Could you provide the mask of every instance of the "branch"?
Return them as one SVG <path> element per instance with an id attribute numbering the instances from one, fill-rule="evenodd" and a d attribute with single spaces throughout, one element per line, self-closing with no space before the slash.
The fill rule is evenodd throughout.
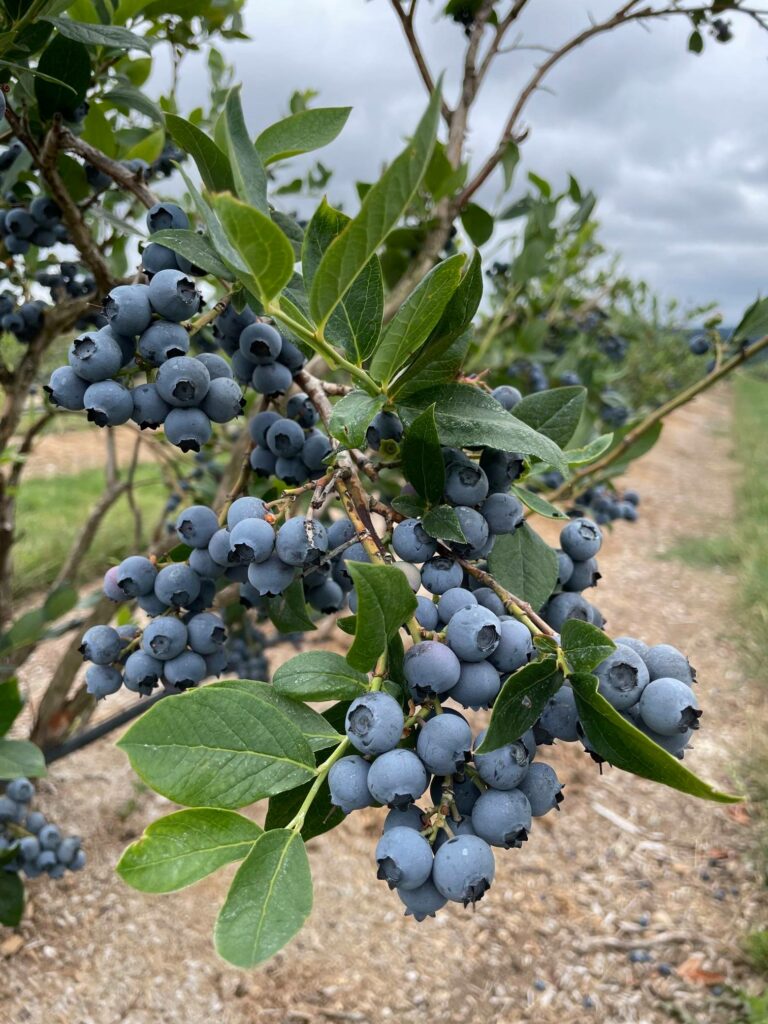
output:
<path id="1" fill-rule="evenodd" d="M 570 495 L 584 478 L 590 477 L 615 463 L 641 438 L 671 413 L 711 387 L 758 353 L 768 347 L 768 334 L 751 345 L 745 346 L 734 356 L 717 369 L 686 389 L 680 392 L 665 404 L 659 407 L 634 428 L 627 432 L 618 444 L 599 459 L 577 471 L 559 487 L 547 495 L 550 501 L 554 501 Z"/>
<path id="2" fill-rule="evenodd" d="M 430 95 L 434 92 L 435 84 L 415 32 L 413 21 L 414 17 L 416 4 L 414 2 L 407 14 L 399 0 L 390 0 L 390 3 L 400 22 L 405 36 L 417 67 L 427 91 Z M 441 104 L 442 115 L 447 124 L 451 124 L 452 112 L 443 98 Z"/>
<path id="3" fill-rule="evenodd" d="M 332 439 L 329 426 L 333 408 L 326 394 L 334 394 L 331 390 L 326 391 L 326 386 L 325 382 L 312 375 L 305 368 L 296 375 L 296 381 L 306 393 L 317 410 L 323 423 Z M 371 461 L 361 452 L 356 449 L 349 449 L 349 455 L 356 466 L 372 480 L 377 479 L 377 472 Z"/>
<path id="4" fill-rule="evenodd" d="M 48 409 L 32 423 L 23 436 L 21 443 L 16 454 L 16 458 L 10 471 L 7 484 L 8 490 L 12 490 L 18 488 L 22 474 L 26 464 L 26 457 L 31 451 L 36 437 L 50 421 L 54 415 L 53 409 Z"/>
<path id="5" fill-rule="evenodd" d="M 76 153 L 93 166 L 105 173 L 124 189 L 134 195 L 145 207 L 149 208 L 158 202 L 158 198 L 152 190 L 145 185 L 141 178 L 121 164 L 109 158 L 103 153 L 82 139 L 74 135 L 67 128 L 62 128 L 60 135 L 60 142 L 63 149 Z"/>

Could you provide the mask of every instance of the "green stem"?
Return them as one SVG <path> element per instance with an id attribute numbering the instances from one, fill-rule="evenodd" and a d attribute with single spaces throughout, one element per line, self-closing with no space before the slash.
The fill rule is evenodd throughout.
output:
<path id="1" fill-rule="evenodd" d="M 265 311 L 269 315 L 280 321 L 315 350 L 318 354 L 322 356 L 332 369 L 342 368 L 359 382 L 364 389 L 373 396 L 381 393 L 381 388 L 369 375 L 366 371 L 348 360 L 331 345 L 327 341 L 320 330 L 312 330 L 291 317 L 282 310 L 278 301 L 267 306 Z"/>
<path id="2" fill-rule="evenodd" d="M 345 737 L 323 764 L 318 767 L 316 777 L 296 815 L 286 827 L 287 829 L 298 833 L 303 826 L 306 816 L 326 779 L 331 768 L 346 752 L 350 745 L 349 739 Z"/>

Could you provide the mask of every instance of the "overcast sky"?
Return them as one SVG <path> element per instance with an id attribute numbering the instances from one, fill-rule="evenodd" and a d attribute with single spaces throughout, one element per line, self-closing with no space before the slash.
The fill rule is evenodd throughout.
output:
<path id="1" fill-rule="evenodd" d="M 693 302 L 720 301 L 729 322 L 760 292 L 768 293 L 768 119 L 766 115 L 768 35 L 748 20 L 734 16 L 734 41 L 723 46 L 708 38 L 704 54 L 696 57 L 685 50 L 689 27 L 683 18 L 654 23 L 651 32 L 633 24 L 591 41 L 565 59 L 547 80 L 553 92 L 538 92 L 526 110 L 530 135 L 523 148 L 525 166 L 563 186 L 569 171 L 598 195 L 602 240 L 621 255 L 625 271 L 644 278 L 665 295 Z M 251 41 L 222 47 L 244 86 L 244 107 L 252 134 L 287 112 L 287 99 L 294 88 L 319 89 L 319 104 L 354 106 L 347 128 L 333 145 L 317 154 L 337 172 L 329 189 L 331 198 L 354 210 L 353 182 L 372 179 L 414 126 L 426 98 L 388 0 L 247 0 L 245 14 Z M 473 115 L 469 145 L 475 164 L 492 148 L 517 93 L 542 54 L 518 50 L 499 57 Z M 603 0 L 532 0 L 518 27 L 527 43 L 554 45 L 614 8 Z M 445 70 L 449 103 L 454 99 L 464 41 L 462 29 L 436 15 L 444 3 L 422 1 L 418 27 L 433 72 Z M 205 99 L 197 58 L 191 59 L 182 77 L 181 103 L 186 110 Z M 498 198 L 497 180 L 477 198 L 492 209 Z"/>

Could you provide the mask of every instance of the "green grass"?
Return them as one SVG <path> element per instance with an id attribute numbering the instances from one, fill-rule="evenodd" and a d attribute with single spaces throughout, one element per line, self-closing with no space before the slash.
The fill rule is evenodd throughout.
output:
<path id="1" fill-rule="evenodd" d="M 105 481 L 103 470 L 93 469 L 72 475 L 24 480 L 18 496 L 17 511 L 17 543 L 14 548 L 14 598 L 19 599 L 44 588 L 54 579 L 91 508 L 103 492 Z M 111 564 L 135 550 L 133 517 L 125 497 L 121 497 L 104 518 L 80 569 L 79 582 L 100 577 Z M 142 511 L 145 540 L 157 521 L 167 495 L 156 465 L 139 465 L 136 474 L 136 501 Z"/>
<path id="2" fill-rule="evenodd" d="M 747 935 L 744 940 L 744 949 L 754 967 L 762 974 L 768 975 L 768 929 L 753 932 Z"/>
<path id="3" fill-rule="evenodd" d="M 741 560 L 735 537 L 725 535 L 708 537 L 691 537 L 683 538 L 664 553 L 664 557 L 670 555 L 678 559 L 691 567 L 703 569 L 717 567 L 727 569 L 732 569 L 739 565 Z"/>

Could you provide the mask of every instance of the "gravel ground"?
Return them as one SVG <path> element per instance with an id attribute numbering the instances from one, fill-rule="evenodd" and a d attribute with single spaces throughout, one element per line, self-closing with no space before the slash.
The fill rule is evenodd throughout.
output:
<path id="1" fill-rule="evenodd" d="M 421 925 L 402 916 L 399 902 L 375 877 L 372 855 L 382 812 L 357 813 L 338 830 L 309 844 L 315 883 L 315 910 L 301 935 L 263 969 L 248 973 L 230 968 L 214 956 L 210 932 L 233 867 L 185 892 L 161 898 L 144 897 L 121 884 L 113 869 L 122 848 L 172 805 L 139 786 L 121 753 L 107 740 L 59 763 L 42 786 L 41 804 L 84 836 L 90 859 L 89 870 L 58 883 L 33 882 L 29 913 L 19 930 L 0 934 L 0 1021 L 18 1024 L 206 1024 L 214 1017 L 222 1024 L 324 1024 L 328 1022 L 504 1022 L 638 1024 L 734 1024 L 737 1018 L 729 988 L 761 989 L 740 951 L 740 939 L 747 930 L 765 925 L 768 901 L 751 856 L 753 841 L 747 811 L 699 802 L 607 768 L 603 773 L 571 744 L 544 750 L 567 786 L 561 813 L 537 820 L 525 850 L 499 854 L 496 883 L 473 913 L 454 906 Z M 664 555 L 677 536 L 704 534 L 731 514 L 733 471 L 727 437 L 729 392 L 721 389 L 675 415 L 656 448 L 626 479 L 643 497 L 639 524 L 621 524 L 605 545 L 598 601 L 614 634 L 635 632 L 650 642 L 672 641 L 691 654 L 701 681 L 705 727 L 688 764 L 725 788 L 738 785 L 736 763 L 757 732 L 763 699 L 756 680 L 744 680 L 726 616 L 735 581 L 722 570 L 690 569 Z M 30 666 L 30 684 L 44 672 L 40 661 Z M 703 480 L 709 481 L 706 503 L 700 500 Z"/>

